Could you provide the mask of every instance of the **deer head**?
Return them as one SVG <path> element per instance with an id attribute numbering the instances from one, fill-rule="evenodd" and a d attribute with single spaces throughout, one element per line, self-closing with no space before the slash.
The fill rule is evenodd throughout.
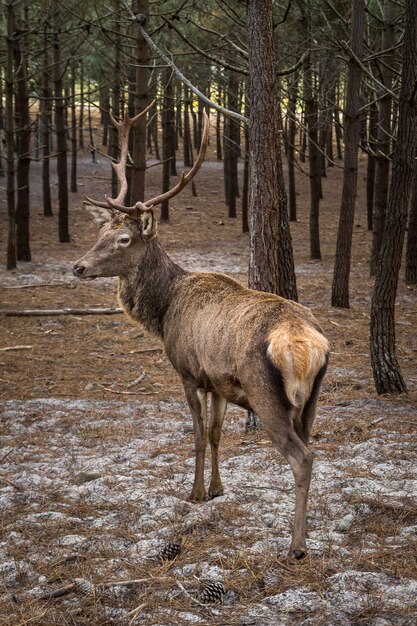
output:
<path id="1" fill-rule="evenodd" d="M 91 280 L 98 277 L 123 276 L 136 272 L 148 242 L 156 236 L 157 225 L 153 207 L 175 196 L 189 183 L 199 170 L 204 160 L 208 140 L 209 128 L 208 116 L 204 112 L 204 127 L 200 150 L 195 162 L 190 171 L 182 174 L 178 183 L 168 191 L 144 202 L 139 201 L 129 208 L 123 205 L 127 191 L 126 167 L 128 154 L 128 142 L 129 132 L 134 123 L 154 105 L 153 101 L 145 110 L 133 118 L 129 118 L 126 112 L 123 121 L 118 121 L 111 115 L 112 122 L 119 132 L 120 161 L 112 164 L 117 176 L 120 189 L 117 198 L 105 197 L 105 201 L 98 201 L 87 196 L 83 206 L 91 215 L 94 221 L 101 228 L 98 240 L 94 247 L 76 262 L 73 267 L 73 274 L 78 278 Z"/>

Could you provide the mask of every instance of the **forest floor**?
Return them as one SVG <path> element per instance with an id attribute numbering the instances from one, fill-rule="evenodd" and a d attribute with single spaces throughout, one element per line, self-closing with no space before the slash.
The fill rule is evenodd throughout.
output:
<path id="1" fill-rule="evenodd" d="M 323 385 L 312 441 L 315 459 L 310 495 L 308 557 L 300 563 L 288 559 L 294 499 L 292 474 L 262 431 L 245 433 L 245 412 L 230 406 L 221 446 L 221 471 L 226 495 L 200 505 L 187 502 L 193 476 L 193 439 L 190 416 L 179 380 L 157 340 L 122 316 L 2 317 L 0 332 L 0 385 L 2 400 L 0 591 L 0 623 L 11 625 L 197 624 L 206 625 L 414 625 L 417 608 L 417 475 L 415 434 L 417 419 L 417 289 L 400 284 L 396 310 L 398 357 L 411 393 L 401 397 L 378 397 L 375 393 L 369 357 L 369 316 L 372 285 L 368 270 L 371 238 L 366 225 L 363 160 L 355 221 L 349 311 L 329 307 L 342 175 L 341 168 L 328 169 L 321 209 L 322 262 L 309 260 L 308 178 L 298 174 L 298 222 L 291 224 L 300 301 L 313 309 L 331 342 L 331 364 Z M 81 206 L 83 192 L 100 198 L 109 189 L 109 162 L 92 165 L 85 154 L 79 162 L 79 194 L 71 194 L 70 244 L 57 244 L 57 217 L 43 218 L 40 191 L 40 164 L 32 163 L 32 263 L 20 263 L 17 271 L 0 270 L 2 309 L 116 306 L 116 280 L 104 279 L 83 283 L 73 279 L 70 265 L 92 246 L 97 232 Z M 188 188 L 172 201 L 170 224 L 159 225 L 160 237 L 173 258 L 188 269 L 222 271 L 245 282 L 248 259 L 248 237 L 241 233 L 240 221 L 229 219 L 224 208 L 221 165 L 209 159 L 196 180 L 198 198 Z M 201 592 L 209 581 L 222 581 L 226 590 L 222 604 L 203 604 Z M 173 561 L 161 560 L 161 550 L 172 542 L 181 544 L 181 552 Z M 160 168 L 149 169 L 148 195 L 159 192 Z M 76 583 L 76 587 L 61 597 L 47 598 L 49 592 Z M 1 258 L 5 259 L 5 229 L 1 230 Z M 0 206 L 5 224 L 5 199 Z"/>

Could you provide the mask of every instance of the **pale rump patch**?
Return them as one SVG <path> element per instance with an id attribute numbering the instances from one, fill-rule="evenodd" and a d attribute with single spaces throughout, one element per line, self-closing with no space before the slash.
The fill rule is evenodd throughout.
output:
<path id="1" fill-rule="evenodd" d="M 302 407 L 310 395 L 313 385 L 316 376 L 325 363 L 329 347 L 328 341 L 320 332 L 309 326 L 305 325 L 294 327 L 290 323 L 282 325 L 271 332 L 268 338 L 269 344 L 267 353 L 273 363 L 280 371 L 282 375 L 286 392 L 289 400 L 294 406 Z"/>

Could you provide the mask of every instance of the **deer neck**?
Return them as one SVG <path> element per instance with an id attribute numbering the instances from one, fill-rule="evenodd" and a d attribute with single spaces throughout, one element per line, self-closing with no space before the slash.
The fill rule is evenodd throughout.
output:
<path id="1" fill-rule="evenodd" d="M 162 247 L 158 239 L 154 238 L 148 243 L 139 265 L 135 271 L 128 275 L 119 277 L 119 284 L 118 293 L 120 304 L 128 315 L 136 321 L 141 323 L 151 332 L 163 339 L 163 332 L 164 318 L 171 301 L 173 289 L 177 281 L 187 273 L 171 259 Z"/>

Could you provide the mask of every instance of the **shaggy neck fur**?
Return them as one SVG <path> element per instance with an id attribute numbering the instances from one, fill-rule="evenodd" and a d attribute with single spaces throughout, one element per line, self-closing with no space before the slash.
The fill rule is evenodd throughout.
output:
<path id="1" fill-rule="evenodd" d="M 147 243 L 143 256 L 135 272 L 127 276 L 120 277 L 118 294 L 121 305 L 129 316 L 142 324 L 150 331 L 163 339 L 163 327 L 164 317 L 171 301 L 173 287 L 178 280 L 187 273 L 187 272 L 171 260 L 156 237 Z"/>

